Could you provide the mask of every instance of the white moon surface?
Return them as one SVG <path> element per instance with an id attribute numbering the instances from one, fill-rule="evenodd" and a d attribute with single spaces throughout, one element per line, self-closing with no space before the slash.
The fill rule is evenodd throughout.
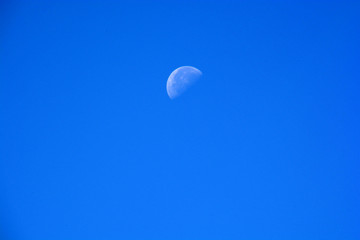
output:
<path id="1" fill-rule="evenodd" d="M 178 68 L 171 73 L 167 81 L 167 87 L 166 85 L 168 96 L 172 99 L 176 98 L 179 96 L 183 93 L 198 80 L 199 80 L 202 75 L 202 72 L 196 68 L 191 66 L 184 66 Z"/>

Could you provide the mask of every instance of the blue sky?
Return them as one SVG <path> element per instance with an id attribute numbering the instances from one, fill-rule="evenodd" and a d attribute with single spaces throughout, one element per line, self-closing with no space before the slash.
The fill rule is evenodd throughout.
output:
<path id="1" fill-rule="evenodd" d="M 360 126 L 359 66 L 360 46 L 360 4 L 356 1 L 195 1 L 10 1 L 1 5 L 0 46 L 0 223 L 0 234 L 9 239 L 360 239 L 360 200 Z M 204 75 L 200 81 L 179 98 L 172 100 L 166 94 L 166 81 L 171 72 L 178 67 L 188 65 L 200 69 Z"/>

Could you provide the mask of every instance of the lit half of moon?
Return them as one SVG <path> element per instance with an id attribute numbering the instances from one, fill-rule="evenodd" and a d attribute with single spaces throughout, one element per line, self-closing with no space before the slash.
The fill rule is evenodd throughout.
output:
<path id="1" fill-rule="evenodd" d="M 182 94 L 191 86 L 202 77 L 202 72 L 196 68 L 194 67 L 188 66 L 184 66 L 178 68 L 172 72 L 167 81 L 167 87 L 166 85 L 168 96 L 172 99 L 179 97 Z"/>

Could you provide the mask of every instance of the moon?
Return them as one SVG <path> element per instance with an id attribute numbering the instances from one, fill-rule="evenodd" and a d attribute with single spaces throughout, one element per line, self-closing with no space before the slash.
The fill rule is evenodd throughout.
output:
<path id="1" fill-rule="evenodd" d="M 202 75 L 202 72 L 196 68 L 191 66 L 183 66 L 174 70 L 170 75 L 167 81 L 166 89 L 167 89 L 168 96 L 172 99 L 179 97 L 184 92 L 198 80 L 199 80 Z"/>

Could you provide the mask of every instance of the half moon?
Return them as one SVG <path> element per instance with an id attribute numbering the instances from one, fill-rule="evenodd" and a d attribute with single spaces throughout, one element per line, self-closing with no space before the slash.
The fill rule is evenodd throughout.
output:
<path id="1" fill-rule="evenodd" d="M 171 73 L 167 81 L 167 87 L 166 85 L 168 96 L 172 99 L 173 99 L 179 96 L 183 93 L 198 80 L 199 80 L 202 75 L 202 72 L 196 68 L 191 66 L 184 66 L 178 68 Z"/>

